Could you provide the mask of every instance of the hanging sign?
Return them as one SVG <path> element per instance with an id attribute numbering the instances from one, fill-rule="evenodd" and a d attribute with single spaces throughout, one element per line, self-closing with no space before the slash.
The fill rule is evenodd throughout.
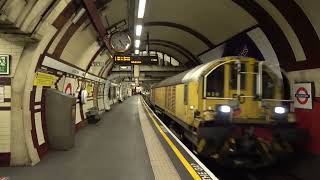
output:
<path id="1" fill-rule="evenodd" d="M 2 55 L 1 53 L 0 58 L 0 75 L 9 75 L 10 73 L 10 55 Z"/>
<path id="2" fill-rule="evenodd" d="M 158 65 L 158 56 L 139 56 L 121 55 L 116 55 L 115 54 L 114 59 L 115 64 L 126 65 Z"/>
<path id="3" fill-rule="evenodd" d="M 312 109 L 313 88 L 313 83 L 309 82 L 305 83 L 295 83 L 293 88 L 294 96 L 294 106 L 295 108 L 308 109 Z"/>

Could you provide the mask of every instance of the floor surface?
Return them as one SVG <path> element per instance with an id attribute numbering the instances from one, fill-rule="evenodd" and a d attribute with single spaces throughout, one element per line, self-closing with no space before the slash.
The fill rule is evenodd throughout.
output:
<path id="1" fill-rule="evenodd" d="M 97 180 L 101 179 L 106 180 L 152 180 L 154 177 L 143 135 L 139 119 L 138 106 L 139 96 L 133 96 L 122 103 L 112 106 L 111 111 L 103 114 L 103 120 L 96 125 L 89 125 L 81 129 L 77 134 L 75 147 L 68 151 L 51 151 L 42 159 L 40 163 L 33 167 L 14 167 L 0 168 L 0 176 L 9 176 L 11 180 L 55 180 L 59 179 L 64 180 Z"/>

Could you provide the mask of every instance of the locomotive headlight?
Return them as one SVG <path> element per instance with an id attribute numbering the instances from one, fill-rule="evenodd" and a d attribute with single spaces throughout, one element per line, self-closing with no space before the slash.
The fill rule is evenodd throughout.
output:
<path id="1" fill-rule="evenodd" d="M 230 113 L 231 111 L 231 107 L 227 105 L 223 105 L 219 107 L 219 110 L 224 113 Z"/>
<path id="2" fill-rule="evenodd" d="M 285 114 L 286 113 L 286 109 L 283 107 L 278 106 L 280 107 L 275 107 L 274 110 L 275 113 L 280 115 L 281 114 Z"/>
<path id="3" fill-rule="evenodd" d="M 273 114 L 272 118 L 276 120 L 277 123 L 288 123 L 288 109 L 284 107 L 280 106 L 276 106 L 276 108 L 275 106 L 273 110 Z"/>
<path id="4" fill-rule="evenodd" d="M 225 124 L 229 124 L 232 120 L 233 112 L 232 114 L 233 108 L 232 110 L 231 106 L 227 105 L 216 105 L 215 122 L 218 123 Z"/>

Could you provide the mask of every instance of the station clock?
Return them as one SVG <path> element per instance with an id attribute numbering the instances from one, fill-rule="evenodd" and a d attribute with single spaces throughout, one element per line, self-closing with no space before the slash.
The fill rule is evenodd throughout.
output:
<path id="1" fill-rule="evenodd" d="M 121 31 L 119 32 L 117 32 L 111 35 L 109 43 L 112 50 L 116 52 L 124 52 L 128 50 L 131 46 L 132 45 L 132 41 L 130 36 L 127 32 Z"/>

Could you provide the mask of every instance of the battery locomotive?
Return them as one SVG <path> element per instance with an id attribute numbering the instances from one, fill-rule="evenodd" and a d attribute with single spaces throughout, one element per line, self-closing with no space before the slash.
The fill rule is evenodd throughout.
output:
<path id="1" fill-rule="evenodd" d="M 222 164 L 240 167 L 254 168 L 267 166 L 274 163 L 283 158 L 293 154 L 298 146 L 304 141 L 305 133 L 300 129 L 296 128 L 295 123 L 295 115 L 289 111 L 290 100 L 282 100 L 283 94 L 283 85 L 281 76 L 278 75 L 262 61 L 246 57 L 225 57 L 201 65 L 172 77 L 166 79 L 152 86 L 148 100 L 155 111 L 167 119 L 168 124 L 180 138 L 189 143 L 192 150 L 200 156 L 213 159 Z"/>

